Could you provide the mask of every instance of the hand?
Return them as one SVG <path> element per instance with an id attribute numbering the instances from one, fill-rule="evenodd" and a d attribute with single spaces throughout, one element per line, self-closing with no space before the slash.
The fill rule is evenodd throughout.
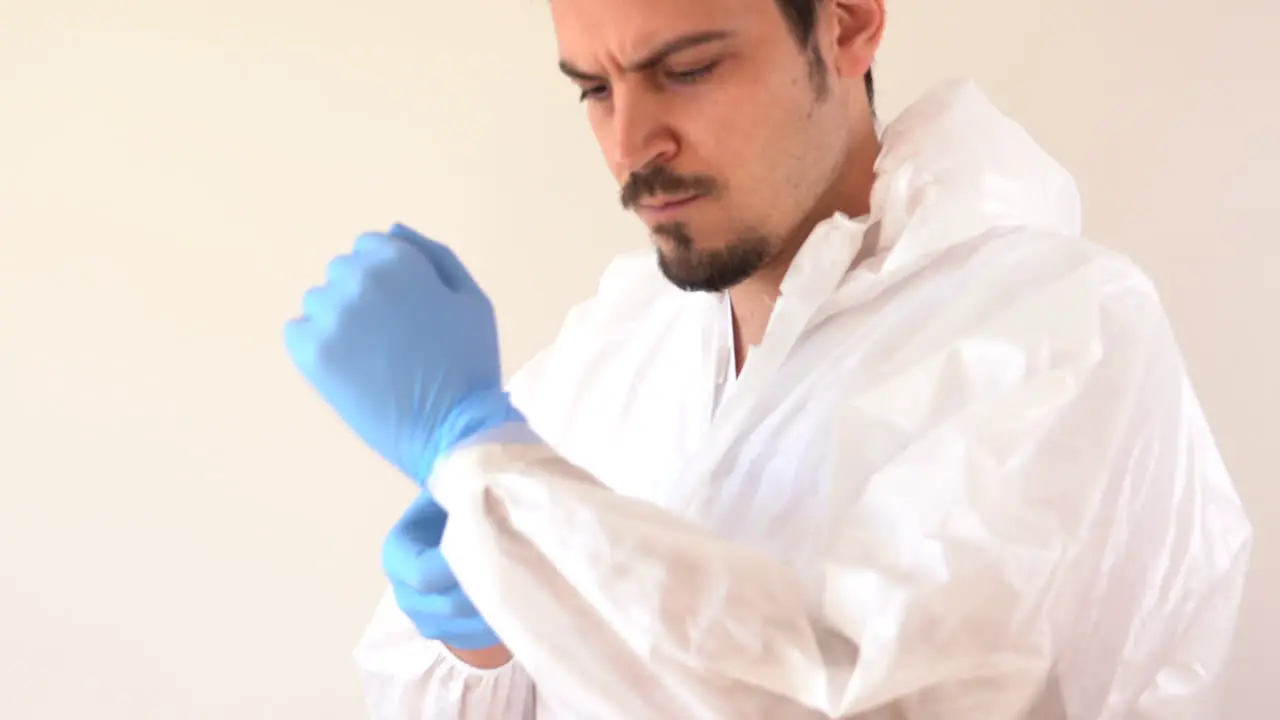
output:
<path id="1" fill-rule="evenodd" d="M 440 551 L 440 544 L 447 517 L 445 512 L 424 490 L 389 533 L 383 548 L 383 565 L 399 607 L 413 623 L 423 637 L 438 640 L 450 647 L 465 651 L 479 650 L 500 645 L 500 641 L 477 611 L 461 588 Z"/>
<path id="2" fill-rule="evenodd" d="M 364 441 L 422 487 L 437 459 L 467 437 L 505 422 L 522 420 L 502 390 L 497 331 L 491 302 L 450 249 L 398 224 L 388 233 L 368 233 L 358 238 L 352 253 L 335 258 L 329 265 L 326 284 L 305 293 L 302 316 L 286 324 L 285 341 L 296 367 Z"/>

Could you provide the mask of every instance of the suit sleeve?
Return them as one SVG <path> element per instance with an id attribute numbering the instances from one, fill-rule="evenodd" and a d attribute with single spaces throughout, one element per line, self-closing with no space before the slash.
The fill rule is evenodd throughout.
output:
<path id="1" fill-rule="evenodd" d="M 866 491 L 838 516 L 823 562 L 819 592 L 772 559 L 645 502 L 619 495 L 533 437 L 493 436 L 454 451 L 429 482 L 451 518 L 441 547 L 471 598 L 541 691 L 572 699 L 586 718 L 846 718 L 890 707 L 904 718 L 1021 719 L 1045 701 L 1081 717 L 1202 717 L 1235 617 L 1239 580 L 1251 532 L 1200 415 L 1164 318 L 1144 295 L 1105 309 L 1090 336 L 1065 338 L 1062 352 L 1040 370 L 974 399 L 921 437 L 870 478 L 832 478 L 866 483 Z"/>

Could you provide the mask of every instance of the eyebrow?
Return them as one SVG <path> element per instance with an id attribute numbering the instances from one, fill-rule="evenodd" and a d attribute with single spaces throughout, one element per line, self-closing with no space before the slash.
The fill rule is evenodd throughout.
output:
<path id="1" fill-rule="evenodd" d="M 651 70 L 672 55 L 692 48 L 729 39 L 733 33 L 722 30 L 698 32 L 680 36 L 666 42 L 640 59 L 625 67 L 626 71 L 631 73 Z M 569 78 L 580 81 L 595 81 L 604 80 L 602 76 L 587 72 L 562 59 L 559 64 L 560 70 Z"/>

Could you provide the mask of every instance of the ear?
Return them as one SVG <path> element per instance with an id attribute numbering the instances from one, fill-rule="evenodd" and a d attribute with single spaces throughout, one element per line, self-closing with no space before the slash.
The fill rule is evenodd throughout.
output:
<path id="1" fill-rule="evenodd" d="M 885 20 L 884 0 L 825 0 L 823 10 L 828 19 L 825 30 L 829 56 L 838 76 L 848 79 L 859 79 L 870 69 L 882 39 Z"/>

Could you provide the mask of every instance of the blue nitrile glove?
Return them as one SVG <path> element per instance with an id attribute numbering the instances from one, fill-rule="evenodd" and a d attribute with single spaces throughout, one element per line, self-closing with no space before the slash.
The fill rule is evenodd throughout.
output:
<path id="1" fill-rule="evenodd" d="M 416 499 L 388 535 L 383 548 L 383 564 L 398 605 L 423 637 L 440 641 L 451 647 L 463 650 L 479 650 L 497 645 L 501 642 L 477 611 L 461 588 L 440 551 L 440 544 L 446 521 L 445 511 L 424 490 Z"/>
<path id="2" fill-rule="evenodd" d="M 326 284 L 305 293 L 302 316 L 289 322 L 285 329 L 286 345 L 298 369 L 347 423 L 368 444 L 422 487 L 439 457 L 473 434 L 512 421 L 523 421 L 502 389 L 497 330 L 491 302 L 450 249 L 398 224 L 389 233 L 367 233 L 359 237 L 352 253 L 337 257 L 329 264 Z"/>

